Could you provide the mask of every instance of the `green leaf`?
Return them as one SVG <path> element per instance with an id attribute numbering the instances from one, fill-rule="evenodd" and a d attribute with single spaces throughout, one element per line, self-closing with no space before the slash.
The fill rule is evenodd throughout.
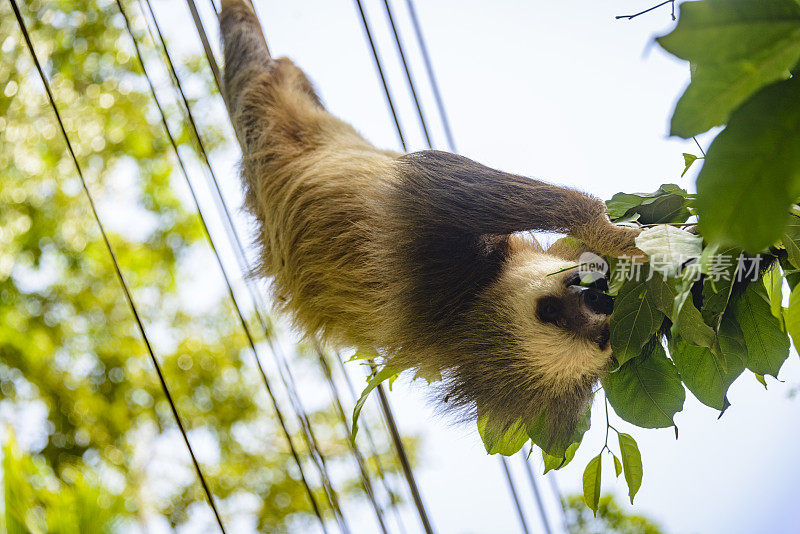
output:
<path id="1" fill-rule="evenodd" d="M 571 462 L 580 444 L 578 441 L 570 445 L 566 450 L 564 457 L 550 455 L 542 449 L 542 453 L 545 469 L 543 474 L 546 474 L 548 471 L 561 469 Z"/>
<path id="2" fill-rule="evenodd" d="M 360 413 L 370 393 L 384 381 L 395 379 L 399 372 L 397 369 L 386 366 L 369 378 L 366 388 L 362 392 L 360 397 L 354 407 L 351 434 L 351 440 L 355 443 L 358 428 L 357 424 Z"/>
<path id="3" fill-rule="evenodd" d="M 442 375 L 440 370 L 423 370 L 423 368 L 419 368 L 415 374 L 413 380 L 420 378 L 426 381 L 427 385 L 430 385 L 434 383 L 442 380 Z"/>
<path id="4" fill-rule="evenodd" d="M 698 225 L 701 234 L 710 242 L 738 245 L 750 252 L 757 253 L 779 240 L 785 231 L 787 213 L 794 200 L 800 195 L 800 86 L 800 79 L 793 78 L 767 87 L 752 97 L 731 115 L 728 126 L 714 141 L 708 151 L 706 161 L 697 179 L 698 194 L 695 204 L 699 216 Z"/>
<path id="5" fill-rule="evenodd" d="M 506 456 L 510 456 L 518 452 L 529 439 L 527 434 L 525 425 L 518 422 L 509 429 L 504 432 L 495 430 L 486 416 L 482 416 L 477 419 L 478 430 L 485 447 L 488 454 L 500 454 Z"/>
<path id="6" fill-rule="evenodd" d="M 360 360 L 372 360 L 380 357 L 379 353 L 373 348 L 359 348 L 351 358 L 347 360 L 348 362 Z"/>
<path id="7" fill-rule="evenodd" d="M 781 240 L 787 251 L 788 256 L 788 260 L 796 269 L 800 269 L 800 216 L 793 213 L 788 216 L 788 223 L 785 229 L 785 232 Z"/>
<path id="8" fill-rule="evenodd" d="M 773 316 L 779 320 L 782 330 L 787 331 L 784 323 L 782 303 L 783 299 L 782 291 L 783 277 L 779 267 L 775 262 L 763 275 L 762 281 L 765 287 L 770 305 L 770 310 Z"/>
<path id="9" fill-rule="evenodd" d="M 742 251 L 735 247 L 729 247 L 718 251 L 713 257 L 707 270 L 707 276 L 703 283 L 703 300 L 701 312 L 706 323 L 718 329 L 724 313 L 727 308 L 736 277 Z"/>
<path id="10" fill-rule="evenodd" d="M 642 348 L 659 328 L 663 322 L 664 314 L 658 310 L 653 298 L 651 289 L 646 281 L 631 280 L 624 283 L 615 299 L 614 308 L 610 321 L 610 341 L 613 354 L 619 363 L 623 364 L 629 360 L 638 356 Z"/>
<path id="11" fill-rule="evenodd" d="M 791 292 L 798 285 L 800 285 L 800 269 L 795 268 L 790 262 L 787 258 L 781 258 L 779 261 L 784 274 L 784 277 Z"/>
<path id="12" fill-rule="evenodd" d="M 642 224 L 657 224 L 669 222 L 684 222 L 690 214 L 686 208 L 686 191 L 675 184 L 663 184 L 654 193 L 618 193 L 606 202 L 610 218 L 616 222 L 624 220 L 635 220 Z"/>
<path id="13" fill-rule="evenodd" d="M 585 503 L 594 513 L 596 517 L 600 495 L 601 481 L 601 455 L 596 455 L 587 465 L 583 475 L 583 494 Z"/>
<path id="14" fill-rule="evenodd" d="M 706 324 L 701 314 L 688 297 L 691 289 L 691 279 L 687 285 L 672 281 L 665 281 L 659 277 L 655 276 L 648 282 L 655 306 L 673 321 L 673 334 L 678 334 L 691 344 L 717 351 L 716 336 L 714 329 Z"/>
<path id="15" fill-rule="evenodd" d="M 723 124 L 737 107 L 759 89 L 775 81 L 788 78 L 790 70 L 800 57 L 800 6 L 793 0 L 707 0 L 700 2 L 688 2 L 681 4 L 679 23 L 673 32 L 656 40 L 669 52 L 692 63 L 692 81 L 677 105 L 672 118 L 671 134 L 687 138 Z"/>
<path id="16" fill-rule="evenodd" d="M 741 330 L 732 314 L 726 314 L 723 318 L 718 335 L 720 352 L 719 357 L 706 348 L 690 344 L 677 335 L 670 340 L 670 355 L 686 387 L 703 403 L 722 412 L 729 404 L 726 395 L 730 386 L 745 369 L 747 361 L 747 350 Z"/>
<path id="17" fill-rule="evenodd" d="M 779 370 L 789 354 L 790 343 L 787 335 L 782 331 L 780 322 L 772 315 L 765 287 L 759 283 L 750 283 L 742 295 L 732 304 L 735 315 L 743 333 L 747 348 L 748 358 L 747 368 L 758 374 L 777 376 Z"/>
<path id="18" fill-rule="evenodd" d="M 573 445 L 580 444 L 586 431 L 590 428 L 591 422 L 591 406 L 588 406 L 586 410 L 580 418 L 572 435 L 566 438 L 558 436 L 554 437 L 550 435 L 545 412 L 539 415 L 535 420 L 528 424 L 527 428 L 527 432 L 533 443 L 539 447 L 549 455 L 557 458 L 566 459 L 569 449 Z"/>
<path id="19" fill-rule="evenodd" d="M 692 154 L 687 153 L 683 153 L 684 163 L 685 161 L 685 167 L 682 173 L 681 172 L 681 177 L 685 177 L 684 176 L 692 165 L 698 158 L 698 157 Z"/>
<path id="20" fill-rule="evenodd" d="M 649 353 L 629 361 L 617 370 L 607 375 L 602 382 L 608 399 L 617 414 L 623 419 L 635 425 L 645 428 L 662 428 L 674 426 L 673 416 L 682 409 L 685 398 L 685 392 L 680 378 L 672 362 L 667 358 L 663 347 L 658 342 L 654 342 Z"/>
<path id="21" fill-rule="evenodd" d="M 768 389 L 767 383 L 765 379 L 765 376 L 760 374 L 754 373 L 755 378 L 763 385 L 765 389 Z"/>
<path id="22" fill-rule="evenodd" d="M 610 454 L 612 454 L 615 470 L 616 477 L 618 478 L 621 473 L 622 473 L 623 469 L 622 465 L 620 461 L 617 457 L 617 456 L 612 453 Z"/>
<path id="23" fill-rule="evenodd" d="M 618 433 L 620 450 L 625 477 L 629 490 L 630 503 L 633 504 L 633 500 L 641 485 L 643 476 L 643 468 L 641 456 L 637 443 L 631 435 L 624 433 Z"/>
<path id="24" fill-rule="evenodd" d="M 789 298 L 788 307 L 786 314 L 786 328 L 792 339 L 794 341 L 795 347 L 799 347 L 800 337 L 800 285 L 797 285 L 792 291 Z"/>

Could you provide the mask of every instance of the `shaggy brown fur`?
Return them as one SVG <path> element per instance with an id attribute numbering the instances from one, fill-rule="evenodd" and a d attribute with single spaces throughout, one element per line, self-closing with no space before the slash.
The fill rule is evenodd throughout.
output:
<path id="1" fill-rule="evenodd" d="M 609 368 L 607 310 L 594 307 L 566 281 L 569 273 L 546 276 L 572 263 L 574 251 L 544 251 L 536 242 L 515 233 L 528 230 L 564 232 L 583 240 L 591 250 L 614 255 L 633 254 L 636 231 L 611 224 L 603 202 L 577 191 L 494 170 L 457 155 L 432 150 L 403 155 L 373 147 L 350 126 L 326 112 L 307 78 L 290 60 L 269 58 L 254 12 L 243 0 L 224 0 L 220 19 L 225 55 L 225 93 L 243 149 L 243 173 L 247 207 L 258 223 L 257 241 L 261 248 L 261 275 L 272 278 L 276 299 L 304 331 L 336 344 L 380 348 L 394 366 L 444 373 L 448 406 L 472 411 L 476 406 L 500 428 L 532 420 L 545 410 L 552 437 L 570 435 L 591 394 L 591 386 Z"/>

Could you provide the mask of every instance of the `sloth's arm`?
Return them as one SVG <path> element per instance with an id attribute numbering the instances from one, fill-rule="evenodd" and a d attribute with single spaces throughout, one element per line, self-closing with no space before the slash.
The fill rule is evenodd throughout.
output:
<path id="1" fill-rule="evenodd" d="M 519 231 L 534 230 L 566 233 L 584 241 L 592 249 L 601 253 L 613 255 L 642 255 L 634 245 L 637 230 L 615 225 L 609 220 L 605 204 L 600 200 L 575 190 L 495 170 L 463 157 L 444 152 L 424 151 L 403 156 L 400 160 L 401 169 L 399 201 L 406 212 L 427 220 L 434 225 L 470 233 L 503 235 Z"/>

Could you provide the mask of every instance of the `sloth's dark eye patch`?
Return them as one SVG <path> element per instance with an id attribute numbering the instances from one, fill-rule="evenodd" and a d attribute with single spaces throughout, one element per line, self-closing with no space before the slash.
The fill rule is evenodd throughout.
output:
<path id="1" fill-rule="evenodd" d="M 591 275 L 587 275 L 582 278 L 578 272 L 574 272 L 565 278 L 564 282 L 567 287 L 574 286 L 579 286 L 591 288 L 606 292 L 608 291 L 608 281 L 601 273 L 594 273 Z"/>
<path id="2" fill-rule="evenodd" d="M 562 316 L 562 303 L 557 298 L 551 297 L 546 297 L 539 300 L 537 306 L 537 313 L 541 321 L 556 324 Z"/>

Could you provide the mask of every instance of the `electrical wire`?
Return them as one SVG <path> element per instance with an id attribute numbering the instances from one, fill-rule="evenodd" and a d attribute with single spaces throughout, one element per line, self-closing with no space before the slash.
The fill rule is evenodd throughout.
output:
<path id="1" fill-rule="evenodd" d="M 421 26 L 416 11 L 413 0 L 405 0 L 417 39 L 418 44 L 426 69 L 450 151 L 456 153 L 456 146 L 449 119 L 445 109 L 444 103 Z M 552 532 L 543 502 L 535 479 L 535 475 L 528 461 L 525 459 L 524 466 L 529 480 L 539 509 L 543 526 L 547 534 Z M 413 87 L 414 83 L 405 59 L 402 42 L 397 35 L 388 0 L 384 0 L 389 21 L 395 34 L 397 48 L 406 70 L 406 77 L 409 85 Z M 427 133 L 425 129 L 424 114 L 416 98 L 416 92 L 412 90 L 417 107 L 420 122 L 427 138 Z M 512 496 L 517 503 L 518 497 L 510 478 Z M 551 478 L 555 494 L 560 495 L 555 479 Z M 503 458 L 503 469 L 508 470 L 508 466 Z M 563 503 L 559 496 L 559 503 L 563 513 Z M 524 524 L 523 517 L 523 529 L 527 528 Z"/>
<path id="2" fill-rule="evenodd" d="M 231 282 L 212 237 L 201 207 L 195 190 L 168 124 L 165 113 L 158 98 L 154 85 L 147 72 L 141 51 L 131 26 L 129 18 L 121 0 L 115 0 L 124 20 L 126 28 L 131 39 L 142 71 L 148 83 L 153 100 L 159 112 L 164 129 L 178 161 L 182 174 L 189 189 L 193 201 L 197 209 L 198 216 L 205 235 L 222 274 L 230 297 L 253 354 L 268 396 L 276 411 L 279 421 L 290 445 L 291 451 L 300 471 L 301 477 L 305 485 L 314 510 L 321 523 L 323 530 L 325 530 L 324 521 L 304 473 L 300 461 L 293 444 L 280 409 L 260 360 L 253 335 L 236 298 Z"/>
<path id="3" fill-rule="evenodd" d="M 186 432 L 153 349 L 139 313 L 133 300 L 132 296 L 98 212 L 92 195 L 89 189 L 84 175 L 67 133 L 48 81 L 43 71 L 33 46 L 25 23 L 15 0 L 9 0 L 22 33 L 44 87 L 50 104 L 54 112 L 69 153 L 75 166 L 94 217 L 114 267 L 115 272 L 123 291 L 127 303 L 135 320 L 138 329 L 157 374 L 162 389 L 191 458 L 194 468 L 221 532 L 226 532 L 214 498 L 190 443 Z"/>
<path id="4" fill-rule="evenodd" d="M 383 0 L 384 7 L 388 22 L 392 30 L 397 51 L 404 69 L 408 86 L 415 104 L 420 125 L 429 148 L 433 146 L 426 122 L 422 107 L 416 91 L 414 80 L 405 55 L 403 43 L 395 23 L 389 0 Z"/>
<path id="5" fill-rule="evenodd" d="M 219 188 L 218 181 L 214 175 L 204 149 L 201 149 L 203 158 L 205 160 L 210 172 L 212 181 L 218 198 L 222 205 L 222 210 L 224 211 L 223 218 L 226 219 L 232 232 L 232 241 L 234 241 L 239 252 L 239 257 L 236 259 L 242 259 L 247 262 L 246 256 L 244 252 L 244 248 L 235 229 L 233 222 L 223 196 Z M 385 532 L 385 526 L 380 507 L 374 497 L 371 487 L 367 472 L 362 469 L 361 473 L 365 489 L 368 496 L 375 511 L 380 526 Z M 268 329 L 261 314 L 258 309 L 259 307 L 259 300 L 256 296 L 257 292 L 253 291 L 252 284 L 247 284 L 253 298 L 257 315 L 267 333 Z M 181 95 L 187 111 L 190 115 L 190 119 L 198 141 L 202 147 L 202 143 L 191 116 L 190 106 L 183 95 Z M 284 358 L 281 358 L 283 361 L 282 365 L 288 377 L 288 381 L 294 384 L 294 380 L 291 374 L 291 370 L 286 363 Z M 299 398 L 296 392 L 296 388 L 293 384 L 292 388 L 288 388 L 291 396 L 295 397 L 295 403 L 299 403 Z M 165 55 L 169 56 L 167 49 L 157 25 L 157 21 L 153 20 L 156 25 L 157 31 L 164 47 Z M 310 428 L 310 424 L 306 415 L 301 415 L 301 419 L 305 420 L 305 425 Z M 173 72 L 173 77 L 177 81 L 179 90 L 180 91 L 179 81 L 177 77 L 177 73 L 174 73 L 174 67 L 170 67 Z M 251 272 L 249 265 L 245 265 L 246 272 Z M 360 458 L 356 456 L 356 462 L 360 465 Z M 151 17 L 155 18 L 150 5 Z M 207 39 L 202 38 L 200 39 L 207 43 Z M 335 388 L 332 394 L 337 395 Z M 317 449 L 317 445 L 314 439 L 314 445 Z M 197 13 L 196 8 L 192 12 Z M 170 58 L 167 63 L 171 63 Z M 337 402 L 341 403 L 337 397 Z M 246 281 L 250 282 L 249 277 Z M 264 40 L 265 45 L 267 40 Z M 263 307 L 263 302 L 260 306 Z M 324 456 L 322 460 L 324 463 Z"/>
<path id="6" fill-rule="evenodd" d="M 355 0 L 356 6 L 359 12 L 363 28 L 369 44 L 372 53 L 374 64 L 382 84 L 387 104 L 391 113 L 401 145 L 404 151 L 407 151 L 407 147 L 400 122 L 398 117 L 387 81 L 383 71 L 382 64 L 375 45 L 370 27 L 362 5 L 361 0 Z"/>
<path id="7" fill-rule="evenodd" d="M 241 241 L 215 176 L 211 174 L 212 184 L 212 192 L 216 193 L 215 197 L 231 241 L 234 245 L 235 255 L 245 276 L 245 282 L 254 304 L 257 317 L 266 334 L 266 340 L 277 365 L 278 372 L 300 424 L 310 454 L 320 474 L 323 488 L 340 529 L 344 532 L 349 532 L 349 527 L 340 507 L 337 495 L 328 474 L 324 455 L 320 451 L 309 419 L 295 390 L 295 385 L 279 344 L 274 343 L 270 332 L 272 326 L 260 311 L 263 306 L 249 274 L 252 272 Z M 216 83 L 230 117 L 230 112 L 222 88 L 221 75 L 194 0 L 186 0 Z"/>
<path id="8" fill-rule="evenodd" d="M 544 527 L 545 534 L 552 534 L 552 530 L 549 521 L 541 494 L 533 471 L 528 460 L 524 455 L 520 455 L 526 471 L 536 501 L 543 527 Z"/>
<path id="9" fill-rule="evenodd" d="M 456 146 L 439 87 L 428 51 L 422 30 L 415 9 L 413 0 L 406 0 L 407 6 L 417 39 L 418 45 L 420 49 L 434 96 L 445 133 L 449 148 L 452 152 L 457 153 Z"/>
<path id="10" fill-rule="evenodd" d="M 526 518 L 517 493 L 509 467 L 508 463 L 505 457 L 501 455 L 499 458 L 501 465 L 505 475 L 512 499 L 513 500 L 520 524 L 522 530 L 524 534 L 529 534 L 529 530 Z"/>

